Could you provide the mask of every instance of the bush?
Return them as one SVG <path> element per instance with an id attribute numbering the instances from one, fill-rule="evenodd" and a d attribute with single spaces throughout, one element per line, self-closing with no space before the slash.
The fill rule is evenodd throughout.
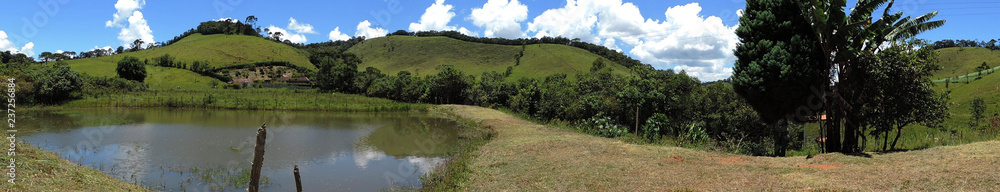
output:
<path id="1" fill-rule="evenodd" d="M 649 142 L 657 142 L 663 134 L 663 133 L 671 131 L 671 129 L 669 126 L 669 117 L 661 113 L 655 113 L 652 117 L 648 118 L 645 123 L 642 127 L 642 138 Z"/>
<path id="2" fill-rule="evenodd" d="M 123 59 L 118 62 L 116 70 L 119 77 L 129 80 L 143 82 L 147 75 L 146 69 L 142 62 L 138 58 L 129 56 L 125 56 Z"/>
<path id="3" fill-rule="evenodd" d="M 536 79 L 522 78 L 517 82 L 514 87 L 513 95 L 510 97 L 508 106 L 514 110 L 515 112 L 528 114 L 529 115 L 534 115 L 537 110 L 537 103 L 540 99 L 539 90 L 539 83 Z"/>
<path id="4" fill-rule="evenodd" d="M 106 88 L 110 89 L 114 91 L 144 91 L 148 89 L 148 85 L 144 83 L 135 81 L 131 81 L 118 77 L 107 77 L 109 78 L 101 77 L 86 77 L 86 85 L 93 89 Z"/>
<path id="5" fill-rule="evenodd" d="M 584 120 L 578 124 L 578 128 L 587 133 L 605 137 L 613 138 L 622 136 L 628 133 L 628 132 L 626 127 L 615 124 L 611 118 L 602 114 L 598 114 L 588 119 Z"/>
<path id="6" fill-rule="evenodd" d="M 691 143 L 701 143 L 707 141 L 709 137 L 707 133 L 704 128 L 705 123 L 700 121 L 696 121 L 698 122 L 693 122 L 689 124 L 688 128 L 681 134 L 679 138 L 684 141 Z"/>
<path id="7" fill-rule="evenodd" d="M 36 101 L 40 101 L 46 103 L 55 103 L 63 101 L 70 98 L 72 93 L 80 90 L 83 82 L 80 76 L 77 72 L 70 70 L 70 67 L 64 62 L 60 61 L 53 66 L 47 67 L 37 71 L 32 75 L 35 80 L 35 93 Z"/>
<path id="8" fill-rule="evenodd" d="M 202 98 L 202 105 L 203 107 L 207 107 L 214 103 L 215 103 L 216 99 L 212 94 L 208 94 Z"/>
<path id="9" fill-rule="evenodd" d="M 155 65 L 165 67 L 175 67 L 175 58 L 168 54 L 167 54 L 162 55 L 162 56 L 154 58 Z"/>
<path id="10" fill-rule="evenodd" d="M 466 89 L 471 87 L 474 77 L 470 76 L 465 76 L 463 72 L 450 66 L 444 66 L 438 74 L 428 77 L 428 86 L 421 98 L 424 102 L 439 104 L 462 104 L 466 98 Z"/>

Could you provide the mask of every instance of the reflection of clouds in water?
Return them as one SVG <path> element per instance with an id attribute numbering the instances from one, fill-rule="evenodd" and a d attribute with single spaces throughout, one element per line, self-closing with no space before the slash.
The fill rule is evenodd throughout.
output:
<path id="1" fill-rule="evenodd" d="M 409 156 L 405 158 L 411 165 L 415 166 L 419 169 L 420 173 L 424 175 L 428 174 L 432 171 L 438 166 L 443 164 L 447 159 L 437 157 L 433 158 L 417 157 L 413 156 Z"/>
<path id="2" fill-rule="evenodd" d="M 132 137 L 133 141 L 132 143 L 118 143 L 118 151 L 113 159 L 114 165 L 117 169 L 115 174 L 127 179 L 133 175 L 137 178 L 143 178 L 146 173 L 151 168 L 149 164 L 151 158 L 148 150 L 143 146 L 144 145 L 134 141 L 141 141 L 156 136 L 152 133 L 156 125 L 149 123 L 140 123 L 142 124 L 123 125 L 110 130 L 118 133 L 127 132 L 131 132 L 133 133 L 119 134 L 114 134 L 116 135 Z"/>
<path id="3" fill-rule="evenodd" d="M 357 127 L 360 131 L 352 132 L 357 134 L 355 138 L 355 143 L 352 151 L 355 163 L 360 169 L 365 169 L 369 161 L 379 160 L 386 156 L 386 154 L 373 148 L 373 147 L 366 144 L 365 140 L 367 139 L 366 136 L 370 135 L 376 130 L 385 125 L 370 125 L 363 124 L 359 125 L 354 125 L 351 127 Z"/>
<path id="4" fill-rule="evenodd" d="M 133 143 L 131 144 L 124 144 L 117 147 L 118 152 L 116 153 L 117 157 L 114 157 L 114 166 L 116 167 L 115 174 L 126 179 L 133 175 L 137 178 L 143 178 L 147 171 L 147 168 L 153 168 L 149 166 L 149 156 L 148 151 L 137 143 Z"/>
<path id="5" fill-rule="evenodd" d="M 354 148 L 353 155 L 355 163 L 360 169 L 365 169 L 369 161 L 379 160 L 386 156 L 383 152 L 375 150 L 375 149 L 369 146 L 358 146 Z"/>

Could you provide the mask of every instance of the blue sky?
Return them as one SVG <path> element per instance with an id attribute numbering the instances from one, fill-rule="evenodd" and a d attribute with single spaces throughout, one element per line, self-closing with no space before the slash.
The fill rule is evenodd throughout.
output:
<path id="1" fill-rule="evenodd" d="M 185 0 L 168 1 L 116 0 L 87 1 L 77 0 L 37 0 L 19 1 L 3 0 L 4 9 L 0 16 L 0 51 L 13 50 L 36 54 L 47 51 L 87 51 L 99 47 L 117 47 L 138 38 L 148 41 L 164 42 L 204 21 L 227 17 L 242 20 L 250 14 L 259 18 L 258 25 L 284 32 L 290 41 L 305 43 L 322 42 L 354 36 L 376 36 L 384 31 L 407 30 L 458 30 L 474 36 L 508 37 L 565 36 L 611 47 L 658 68 L 684 70 L 704 80 L 722 79 L 729 76 L 734 58 L 730 53 L 737 40 L 732 32 L 738 25 L 737 10 L 744 9 L 744 0 L 699 1 L 649 0 L 581 0 L 572 2 L 553 0 L 465 0 L 288 1 L 222 0 L 201 1 Z M 950 39 L 975 39 L 984 40 L 1000 38 L 1000 23 L 991 18 L 999 16 L 1000 2 L 979 0 L 932 1 L 926 0 L 899 0 L 893 9 L 910 14 L 920 14 L 936 10 L 941 12 L 937 18 L 949 21 L 944 27 L 925 33 L 917 37 L 931 40 Z"/>

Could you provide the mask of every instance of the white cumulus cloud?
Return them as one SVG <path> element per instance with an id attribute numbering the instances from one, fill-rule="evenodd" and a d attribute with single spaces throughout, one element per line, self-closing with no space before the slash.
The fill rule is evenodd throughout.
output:
<path id="1" fill-rule="evenodd" d="M 106 22 L 106 27 L 114 27 L 121 28 L 118 38 L 124 46 L 130 46 L 135 40 L 140 39 L 148 44 L 155 42 L 152 32 L 147 22 L 140 11 L 145 5 L 145 0 L 119 0 L 115 5 L 117 12 L 113 14 L 113 19 Z"/>
<path id="2" fill-rule="evenodd" d="M 31 56 L 35 55 L 35 53 L 33 49 L 34 45 L 34 43 L 33 42 L 29 42 L 21 48 L 20 52 L 26 55 Z"/>
<path id="3" fill-rule="evenodd" d="M 316 34 L 312 25 L 304 23 L 300 23 L 295 19 L 290 17 L 289 23 L 286 27 L 288 30 L 284 28 L 277 27 L 273 25 L 269 25 L 267 28 L 270 33 L 275 33 L 279 32 L 282 34 L 280 38 L 282 40 L 287 40 L 293 43 L 303 43 L 307 42 L 307 37 L 303 34 Z"/>
<path id="4" fill-rule="evenodd" d="M 617 43 L 623 43 L 632 47 L 628 52 L 632 57 L 660 69 L 684 70 L 690 75 L 706 81 L 724 79 L 731 75 L 732 69 L 724 66 L 735 61 L 732 51 L 738 41 L 734 30 L 739 26 L 725 26 L 720 18 L 715 16 L 700 16 L 701 8 L 697 2 L 669 8 L 665 11 L 666 19 L 661 21 L 643 17 L 638 7 L 631 3 L 624 3 L 620 0 L 568 0 L 565 7 L 547 10 L 528 24 L 527 32 L 535 32 L 534 37 L 551 36 L 560 36 L 570 38 L 579 38 L 584 41 L 606 46 L 613 50 L 620 50 Z"/>
<path id="5" fill-rule="evenodd" d="M 334 30 L 329 33 L 329 39 L 332 41 L 345 41 L 350 39 L 350 36 L 341 32 L 337 26 Z"/>
<path id="6" fill-rule="evenodd" d="M 725 26 L 720 17 L 712 16 L 705 17 L 697 15 L 703 10 L 696 2 L 686 5 L 671 7 L 665 12 L 666 18 L 663 22 L 648 20 L 643 24 L 644 32 L 630 53 L 642 61 L 653 65 L 659 68 L 673 67 L 676 71 L 682 70 L 687 71 L 689 75 L 697 77 L 705 81 L 712 81 L 727 78 L 732 74 L 732 69 L 723 66 L 734 63 L 736 59 L 732 52 L 739 40 L 734 31 L 739 26 Z"/>
<path id="7" fill-rule="evenodd" d="M 296 22 L 298 21 L 297 20 L 293 18 L 289 18 L 290 22 L 288 26 L 288 29 L 295 31 L 298 33 L 316 34 L 318 32 L 315 32 L 313 26 L 309 24 Z"/>
<path id="8" fill-rule="evenodd" d="M 364 20 L 358 24 L 356 32 L 354 36 L 357 37 L 365 37 L 368 39 L 383 37 L 387 35 L 388 34 L 388 30 L 378 27 L 372 28 L 371 25 L 372 25 L 368 20 Z"/>
<path id="9" fill-rule="evenodd" d="M 601 7 L 595 5 L 604 1 L 588 0 L 581 0 L 579 1 L 567 0 L 567 5 L 562 8 L 550 9 L 545 11 L 527 24 L 527 32 L 535 32 L 535 37 L 546 37 L 544 36 L 555 37 L 579 38 L 585 41 L 593 43 L 599 43 L 602 41 L 592 33 L 593 29 L 598 20 L 597 13 L 601 12 Z"/>
<path id="10" fill-rule="evenodd" d="M 436 2 L 426 9 L 419 22 L 420 23 L 411 23 L 409 26 L 409 31 L 415 32 L 422 31 L 457 31 L 463 34 L 471 36 L 478 36 L 478 34 L 469 30 L 464 27 L 451 26 L 447 25 L 456 14 L 452 10 L 454 5 L 444 4 L 446 0 L 436 0 Z"/>
<path id="11" fill-rule="evenodd" d="M 142 8 L 146 4 L 144 0 L 119 0 L 114 6 L 117 12 L 113 14 L 113 19 L 106 22 L 106 27 L 123 27 L 122 22 L 127 20 L 134 12 Z"/>
<path id="12" fill-rule="evenodd" d="M 528 13 L 528 9 L 526 5 L 522 4 L 517 0 L 490 0 L 480 8 L 474 8 L 468 18 L 474 24 L 484 29 L 484 37 L 491 37 L 516 38 L 526 37 L 526 35 L 521 29 L 521 22 L 527 19 Z"/>
<path id="13" fill-rule="evenodd" d="M 234 19 L 230 17 L 224 17 L 226 18 L 221 18 L 215 21 L 225 21 L 229 20 L 232 23 L 236 23 L 240 21 L 238 19 Z"/>
<path id="14" fill-rule="evenodd" d="M 6 51 L 10 51 L 12 53 L 24 53 L 25 55 L 32 56 L 34 55 L 34 49 L 33 51 L 34 44 L 33 42 L 29 42 L 23 46 L 19 49 L 18 48 L 13 42 L 8 39 L 8 34 L 4 31 L 0 30 L 0 52 Z"/>
<path id="15" fill-rule="evenodd" d="M 298 34 L 292 33 L 282 28 L 274 26 L 275 25 L 269 25 L 269 27 L 265 28 L 271 33 L 279 33 L 282 35 L 278 38 L 281 40 L 287 40 L 293 43 L 304 43 L 308 40 L 307 39 L 304 34 Z"/>

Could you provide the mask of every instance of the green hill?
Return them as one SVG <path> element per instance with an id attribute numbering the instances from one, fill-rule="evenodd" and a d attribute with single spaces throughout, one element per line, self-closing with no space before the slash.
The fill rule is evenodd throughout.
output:
<path id="1" fill-rule="evenodd" d="M 549 75 L 562 72 L 568 74 L 571 78 L 575 78 L 574 74 L 585 72 L 589 72 L 593 63 L 599 56 L 582 49 L 565 45 L 547 44 L 528 45 L 524 47 L 520 46 L 487 44 L 468 42 L 445 37 L 429 37 L 391 36 L 363 41 L 346 51 L 359 56 L 363 62 L 358 68 L 362 70 L 367 67 L 374 67 L 380 69 L 384 73 L 393 75 L 400 71 L 407 71 L 422 75 L 435 73 L 440 65 L 451 65 L 468 74 L 477 75 L 490 71 L 505 72 L 508 67 L 513 67 L 511 79 L 516 79 L 521 77 L 538 78 L 543 78 Z M 608 62 L 614 72 L 622 74 L 628 74 L 629 70 L 623 66 Z"/>
<path id="2" fill-rule="evenodd" d="M 174 68 L 154 66 L 147 66 L 147 76 L 144 82 L 150 86 L 150 89 L 157 90 L 194 90 L 209 89 L 214 85 L 225 84 L 225 82 L 209 77 L 198 74 L 187 70 Z M 71 69 L 87 75 L 103 77 L 113 77 L 117 76 L 115 71 L 116 65 L 112 65 L 95 63 L 84 63 L 82 64 L 70 65 Z"/>
<path id="3" fill-rule="evenodd" d="M 951 99 L 949 105 L 952 118 L 945 123 L 955 126 L 968 127 L 968 123 L 971 116 L 970 108 L 972 100 L 979 98 L 984 99 L 986 106 L 985 116 L 990 119 L 1000 112 L 1000 74 L 992 73 L 985 73 L 981 75 L 982 79 L 975 80 L 978 75 L 977 68 L 984 62 L 995 70 L 1000 71 L 1000 51 L 993 51 L 983 48 L 964 48 L 952 47 L 937 50 L 939 54 L 939 63 L 943 69 L 934 73 L 933 79 L 937 79 L 935 89 L 940 93 L 951 91 L 950 95 Z M 944 83 L 943 78 L 954 78 L 952 83 Z"/>
<path id="4" fill-rule="evenodd" d="M 933 79 L 937 80 L 947 78 L 953 78 L 969 74 L 979 72 L 975 69 L 981 66 L 984 61 L 991 67 L 1000 67 L 1000 51 L 994 51 L 984 48 L 973 47 L 969 48 L 952 47 L 935 50 L 939 53 L 939 63 L 942 69 L 937 71 L 933 74 Z"/>
<path id="5" fill-rule="evenodd" d="M 953 116 L 967 121 L 970 116 L 970 106 L 973 99 L 980 98 L 984 99 L 987 106 L 986 116 L 991 117 L 1000 112 L 1000 74 L 995 74 L 983 75 L 981 79 L 972 81 L 968 83 L 964 81 L 956 83 L 949 83 L 946 89 L 945 83 L 937 83 L 935 88 L 940 92 L 951 91 L 951 101 L 950 106 Z"/>
<path id="6" fill-rule="evenodd" d="M 311 69 L 317 69 L 309 61 L 306 53 L 296 48 L 257 37 L 237 35 L 209 35 L 193 34 L 173 44 L 157 48 L 102 57 L 70 60 L 66 61 L 73 70 L 92 76 L 109 77 L 117 76 L 115 70 L 118 61 L 125 56 L 133 56 L 141 60 L 150 59 L 168 54 L 174 57 L 176 62 L 184 62 L 189 66 L 195 61 L 207 61 L 212 67 L 218 67 L 266 61 L 288 61 L 294 65 L 301 66 Z M 218 80 L 200 75 L 190 71 L 182 69 L 148 66 L 148 76 L 146 82 L 154 89 L 178 88 L 185 89 L 190 88 L 194 89 L 209 88 L 213 81 L 220 84 Z"/>
<path id="7" fill-rule="evenodd" d="M 189 66 L 195 61 L 207 61 L 212 67 L 219 67 L 267 61 L 287 61 L 294 65 L 305 67 L 311 69 L 317 69 L 309 62 L 307 53 L 296 48 L 257 37 L 237 35 L 207 35 L 193 34 L 173 44 L 167 46 L 103 57 L 71 60 L 66 61 L 75 70 L 97 76 L 115 75 L 114 68 L 119 60 L 125 56 L 137 57 L 141 60 L 152 59 L 169 53 L 177 62 L 184 62 Z"/>
<path id="8" fill-rule="evenodd" d="M 211 66 L 218 67 L 266 61 L 287 61 L 293 64 L 312 69 L 316 68 L 309 62 L 307 53 L 287 45 L 270 41 L 259 37 L 236 35 L 202 35 L 196 33 L 168 46 L 134 52 L 130 52 L 108 57 L 81 59 L 68 61 L 70 65 L 90 63 L 107 63 L 114 64 L 124 56 L 133 56 L 141 60 L 153 58 L 168 54 L 176 58 L 175 61 L 183 62 L 189 65 L 195 61 L 208 61 Z"/>

